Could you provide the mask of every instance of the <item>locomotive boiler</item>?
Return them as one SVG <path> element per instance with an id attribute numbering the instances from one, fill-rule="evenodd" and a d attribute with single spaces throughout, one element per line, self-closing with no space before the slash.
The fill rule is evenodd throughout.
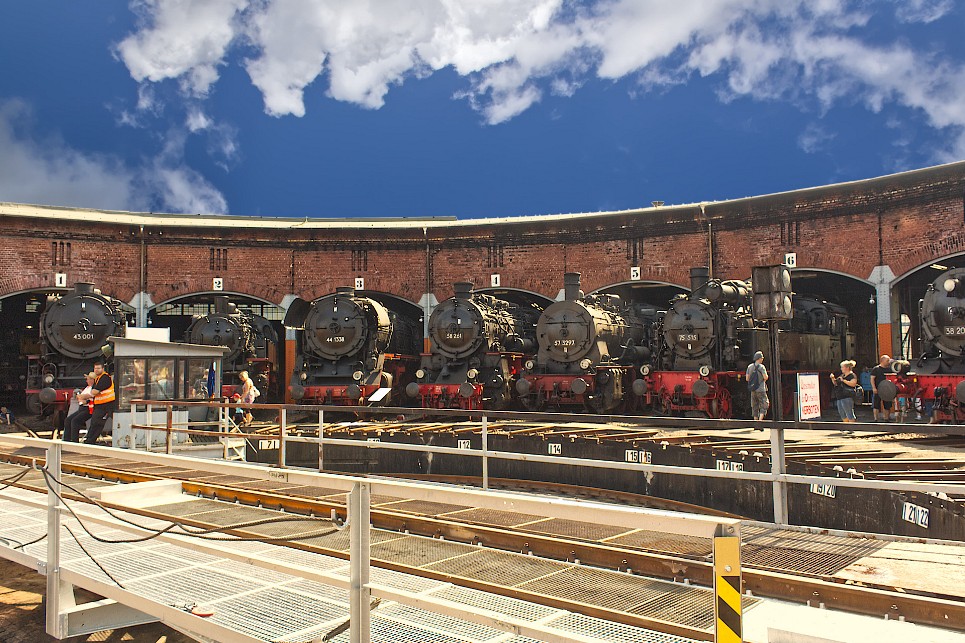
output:
<path id="1" fill-rule="evenodd" d="M 236 391 L 239 372 L 248 371 L 256 386 L 263 391 L 271 391 L 273 384 L 273 365 L 270 354 L 278 342 L 277 333 L 268 320 L 261 316 L 242 311 L 225 296 L 216 296 L 214 300 L 214 310 L 205 315 L 194 315 L 184 335 L 184 342 L 204 345 L 223 346 L 229 349 L 223 360 L 222 395 L 229 396 Z"/>
<path id="2" fill-rule="evenodd" d="M 564 300 L 549 305 L 539 319 L 536 332 L 538 345 L 537 359 L 524 362 L 524 371 L 516 386 L 521 401 L 528 408 L 539 409 L 549 406 L 577 406 L 597 412 L 607 412 L 624 406 L 638 368 L 651 359 L 655 325 L 659 317 L 656 308 L 629 303 L 615 295 L 584 295 L 580 288 L 580 273 L 567 273 L 564 277 Z"/>
<path id="3" fill-rule="evenodd" d="M 29 356 L 26 383 L 26 405 L 31 412 L 45 415 L 64 412 L 75 388 L 83 389 L 86 385 L 85 376 L 91 369 L 94 361 L 103 358 L 102 347 L 106 346 L 108 337 L 125 335 L 127 320 L 120 301 L 104 295 L 90 283 L 76 283 L 73 291 L 62 296 L 52 295 L 48 297 L 40 320 L 41 354 Z"/>
<path id="4" fill-rule="evenodd" d="M 329 404 L 360 404 L 370 402 L 388 403 L 411 380 L 418 361 L 420 338 L 417 321 L 391 310 L 375 299 L 358 295 L 353 287 L 339 287 L 335 294 L 309 302 L 299 299 L 292 303 L 284 321 L 285 326 L 296 330 L 296 357 L 290 388 L 291 398 L 308 403 Z"/>
<path id="5" fill-rule="evenodd" d="M 423 355 L 416 382 L 410 383 L 405 391 L 409 396 L 420 400 L 422 406 L 430 408 L 504 408 L 514 401 L 513 385 L 520 370 L 524 353 L 530 352 L 534 346 L 533 337 L 540 308 L 521 306 L 489 295 L 473 292 L 473 283 L 461 282 L 454 285 L 454 296 L 438 305 L 429 318 L 428 329 L 431 350 Z"/>
<path id="6" fill-rule="evenodd" d="M 919 304 L 919 312 L 921 332 L 918 357 L 912 361 L 898 360 L 891 365 L 896 374 L 889 376 L 890 385 L 883 381 L 878 387 L 879 393 L 884 400 L 891 401 L 900 396 L 930 406 L 936 421 L 965 423 L 965 268 L 954 268 L 945 272 L 928 285 Z"/>

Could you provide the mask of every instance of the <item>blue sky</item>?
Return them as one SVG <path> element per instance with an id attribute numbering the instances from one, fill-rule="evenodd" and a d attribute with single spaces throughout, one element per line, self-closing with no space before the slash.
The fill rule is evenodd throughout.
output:
<path id="1" fill-rule="evenodd" d="M 122 2 L 48 0 L 4 4 L 0 76 L 0 201 L 142 211 L 307 217 L 452 216 L 461 218 L 607 210 L 741 197 L 871 177 L 965 158 L 965 8 L 952 0 L 621 0 L 574 2 L 563 0 L 143 0 Z"/>

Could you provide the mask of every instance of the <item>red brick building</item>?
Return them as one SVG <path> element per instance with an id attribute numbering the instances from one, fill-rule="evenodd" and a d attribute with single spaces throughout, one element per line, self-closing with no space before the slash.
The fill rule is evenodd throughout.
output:
<path id="1" fill-rule="evenodd" d="M 565 271 L 582 271 L 585 291 L 666 284 L 687 287 L 689 267 L 705 264 L 718 278 L 749 278 L 752 266 L 796 260 L 795 290 L 838 300 L 849 308 L 863 358 L 873 360 L 876 352 L 901 353 L 902 333 L 915 337 L 917 298 L 942 267 L 965 264 L 965 161 L 865 180 L 729 201 L 651 207 L 626 211 L 477 220 L 423 219 L 332 220 L 147 214 L 0 203 L 0 298 L 87 281 L 138 309 L 138 322 L 144 324 L 148 311 L 158 304 L 219 289 L 283 307 L 295 296 L 311 299 L 334 292 L 336 287 L 356 283 L 365 291 L 389 294 L 425 308 L 451 295 L 453 281 L 470 280 L 480 287 L 496 286 L 556 298 Z"/>

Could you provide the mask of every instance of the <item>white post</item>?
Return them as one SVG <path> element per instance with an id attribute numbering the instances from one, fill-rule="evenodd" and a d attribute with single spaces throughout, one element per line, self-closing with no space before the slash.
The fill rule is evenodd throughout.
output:
<path id="1" fill-rule="evenodd" d="M 146 451 L 152 451 L 153 443 L 153 430 L 149 428 L 146 432 L 146 442 L 147 444 Z M 146 419 L 145 424 L 148 426 L 153 426 L 152 413 L 152 405 L 148 404 L 146 407 Z M 131 437 L 132 441 L 131 448 L 136 450 L 136 430 L 132 429 Z"/>
<path id="2" fill-rule="evenodd" d="M 348 498 L 348 514 L 350 545 L 350 643 L 371 643 L 370 620 L 370 611 L 371 591 L 368 586 L 370 571 L 370 484 L 363 482 L 356 482 Z"/>
<path id="3" fill-rule="evenodd" d="M 279 451 L 278 462 L 280 467 L 285 468 L 286 466 L 286 447 L 287 427 L 286 423 L 287 419 L 287 410 L 283 407 L 280 411 L 280 430 Z"/>
<path id="4" fill-rule="evenodd" d="M 64 612 L 73 606 L 72 590 L 65 588 L 60 576 L 60 544 L 62 513 L 62 505 L 59 498 L 54 492 L 60 493 L 62 443 L 54 440 L 47 450 L 46 467 L 49 477 L 47 483 L 49 487 L 47 495 L 48 514 L 47 545 L 46 614 L 46 630 L 48 634 L 58 639 L 66 638 L 68 634 L 68 617 Z"/>
<path id="5" fill-rule="evenodd" d="M 482 483 L 483 489 L 489 489 L 488 456 L 488 419 L 486 415 L 482 415 L 482 449 L 483 453 L 482 458 Z"/>
<path id="6" fill-rule="evenodd" d="M 324 437 L 324 430 L 323 426 L 324 422 L 324 411 L 320 409 L 318 412 L 318 434 L 319 438 L 318 451 L 318 468 L 319 472 L 324 472 L 324 446 L 321 442 Z"/>
<path id="7" fill-rule="evenodd" d="M 770 432 L 771 444 L 771 472 L 776 475 L 782 475 L 786 473 L 785 451 L 784 428 L 772 427 Z M 782 480 L 774 480 L 772 484 L 773 504 L 774 522 L 779 525 L 788 525 L 788 508 L 787 483 Z"/>

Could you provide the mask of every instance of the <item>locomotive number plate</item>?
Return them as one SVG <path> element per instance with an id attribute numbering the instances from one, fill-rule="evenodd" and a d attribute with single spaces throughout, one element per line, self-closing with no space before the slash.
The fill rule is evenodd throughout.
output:
<path id="1" fill-rule="evenodd" d="M 558 339 L 553 341 L 553 346 L 575 346 L 577 340 L 573 339 Z"/>
<path id="2" fill-rule="evenodd" d="M 965 336 L 965 326 L 946 326 L 943 331 L 945 335 Z"/>
<path id="3" fill-rule="evenodd" d="M 678 334 L 678 342 L 695 342 L 699 340 L 699 334 Z"/>
<path id="4" fill-rule="evenodd" d="M 94 340 L 94 333 L 75 333 L 73 337 L 74 340 Z"/>
<path id="5" fill-rule="evenodd" d="M 343 336 L 334 336 L 326 338 L 326 342 L 331 343 L 344 343 L 345 341 L 345 337 Z"/>
<path id="6" fill-rule="evenodd" d="M 448 339 L 459 340 L 464 340 L 464 333 L 460 332 L 455 333 L 453 332 L 447 332 L 445 336 L 447 340 Z"/>

